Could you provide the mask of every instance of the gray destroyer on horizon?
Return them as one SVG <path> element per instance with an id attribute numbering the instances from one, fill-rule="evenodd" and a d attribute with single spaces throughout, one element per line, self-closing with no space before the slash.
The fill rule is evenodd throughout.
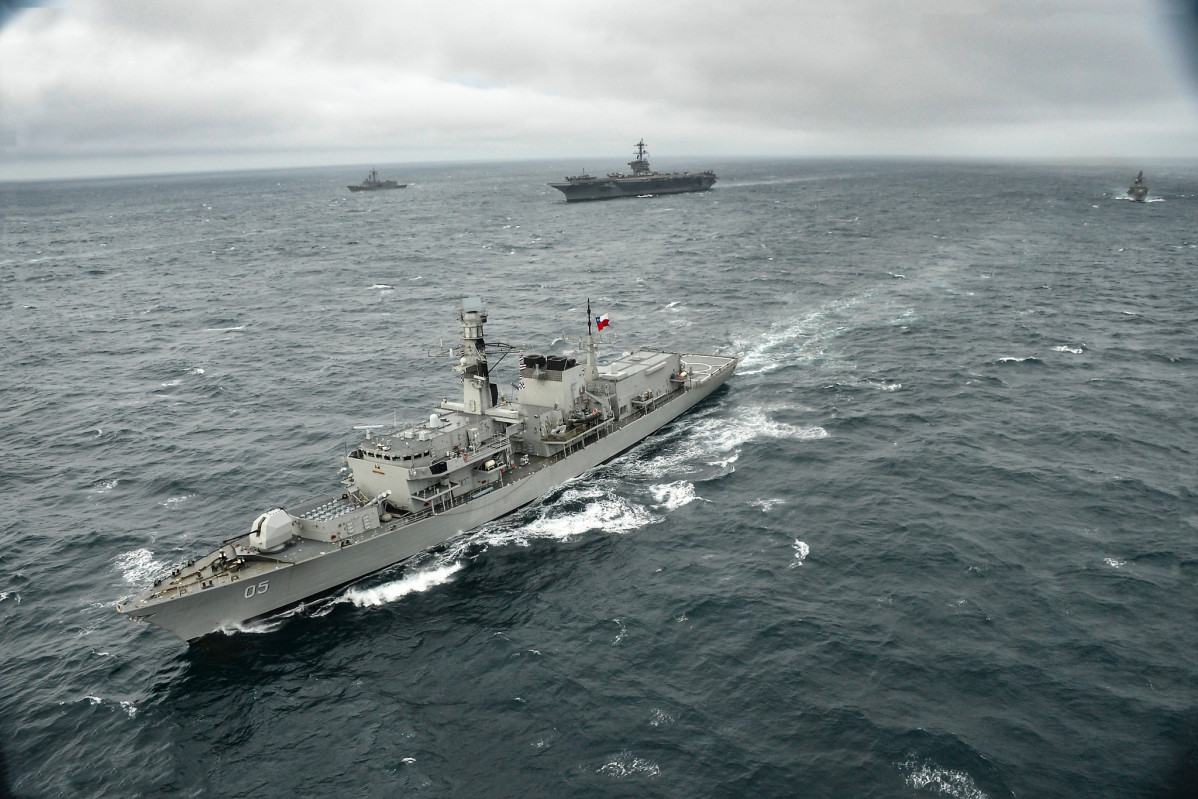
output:
<path id="1" fill-rule="evenodd" d="M 1127 195 L 1137 202 L 1145 202 L 1149 191 L 1147 186 L 1143 178 L 1143 172 L 1141 170 L 1127 191 Z"/>
<path id="2" fill-rule="evenodd" d="M 637 143 L 635 158 L 628 163 L 633 173 L 610 173 L 605 177 L 599 178 L 586 174 L 567 176 L 563 182 L 552 182 L 548 185 L 562 192 L 568 202 L 703 191 L 711 188 L 718 179 L 712 170 L 697 173 L 681 172 L 662 173 L 652 171 L 649 165 L 645 143 L 643 139 Z"/>
<path id="3" fill-rule="evenodd" d="M 347 187 L 351 192 L 374 191 L 406 188 L 407 184 L 401 184 L 394 180 L 383 180 L 378 177 L 377 170 L 372 169 L 365 179 L 359 184 L 348 185 Z"/>
<path id="4" fill-rule="evenodd" d="M 589 309 L 585 364 L 568 357 L 522 356 L 517 400 L 502 396 L 492 379 L 490 356 L 517 352 L 511 345 L 485 343 L 483 327 L 488 315 L 480 298 L 465 298 L 461 306 L 462 335 L 454 369 L 462 379 L 461 401 L 443 400 L 423 422 L 380 434 L 368 428 L 362 441 L 345 457 L 349 472 L 339 490 L 260 513 L 247 532 L 226 540 L 220 547 L 177 568 L 137 594 L 117 604 L 117 610 L 131 619 L 159 626 L 189 641 L 214 632 L 233 629 L 337 588 L 438 545 L 534 501 L 558 485 L 624 452 L 707 397 L 732 375 L 737 357 L 646 351 L 632 352 L 600 367 Z"/>

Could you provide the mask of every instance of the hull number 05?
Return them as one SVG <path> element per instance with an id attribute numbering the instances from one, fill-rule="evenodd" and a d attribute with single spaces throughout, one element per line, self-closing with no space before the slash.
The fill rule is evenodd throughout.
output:
<path id="1" fill-rule="evenodd" d="M 248 599 L 253 597 L 258 594 L 262 594 L 266 593 L 269 587 L 269 581 L 264 581 L 255 585 L 253 584 L 247 586 L 244 592 L 244 596 Z"/>

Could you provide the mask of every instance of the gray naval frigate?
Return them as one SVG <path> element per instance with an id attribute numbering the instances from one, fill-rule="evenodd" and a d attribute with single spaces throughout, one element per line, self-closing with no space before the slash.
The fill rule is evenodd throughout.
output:
<path id="1" fill-rule="evenodd" d="M 1145 202 L 1148 192 L 1148 188 L 1143 178 L 1143 174 L 1141 170 L 1127 191 L 1128 196 L 1137 202 Z"/>
<path id="2" fill-rule="evenodd" d="M 703 191 L 709 189 L 718 179 L 711 170 L 698 173 L 681 172 L 663 173 L 651 171 L 644 139 L 637 143 L 635 158 L 628 164 L 633 173 L 610 173 L 605 177 L 599 178 L 586 174 L 566 177 L 564 182 L 552 182 L 548 184 L 562 192 L 568 202 Z"/>
<path id="3" fill-rule="evenodd" d="M 406 188 L 406 184 L 401 184 L 394 180 L 380 180 L 377 171 L 373 169 L 361 183 L 346 186 L 351 192 L 372 191 Z"/>
<path id="4" fill-rule="evenodd" d="M 118 603 L 117 610 L 132 619 L 161 627 L 188 641 L 222 630 L 229 631 L 343 586 L 438 545 L 534 501 L 558 485 L 624 452 L 703 400 L 732 376 L 737 357 L 637 350 L 599 366 L 589 307 L 585 363 L 569 357 L 523 355 L 516 400 L 500 394 L 492 377 L 490 357 L 517 352 L 511 345 L 485 342 L 486 309 L 478 297 L 461 301 L 461 345 L 448 353 L 459 357 L 454 369 L 462 379 L 461 401 L 445 400 L 418 424 L 382 432 L 367 427 L 363 440 L 346 457 L 348 472 L 341 489 L 259 514 L 246 533 L 228 539 L 218 548 L 171 571 L 137 594 Z"/>

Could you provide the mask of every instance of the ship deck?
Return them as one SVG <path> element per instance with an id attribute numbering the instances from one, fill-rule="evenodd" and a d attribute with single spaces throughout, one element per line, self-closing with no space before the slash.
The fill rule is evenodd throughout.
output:
<path id="1" fill-rule="evenodd" d="M 682 355 L 682 361 L 686 368 L 689 380 L 695 384 L 702 384 L 723 370 L 735 364 L 737 359 L 725 356 L 709 355 L 688 355 Z"/>

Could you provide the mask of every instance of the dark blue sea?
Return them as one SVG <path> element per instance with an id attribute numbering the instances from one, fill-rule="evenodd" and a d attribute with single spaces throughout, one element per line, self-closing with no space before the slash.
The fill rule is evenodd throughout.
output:
<path id="1" fill-rule="evenodd" d="M 724 160 L 659 166 L 718 171 L 710 193 L 568 205 L 546 182 L 578 171 L 578 163 L 377 166 L 407 190 L 350 195 L 362 168 L 0 185 L 0 797 L 1194 797 L 1198 779 L 1198 166 Z M 461 334 L 455 315 L 465 295 L 486 299 L 489 338 L 541 353 L 566 353 L 586 326 L 586 303 L 612 319 L 608 356 L 641 347 L 741 355 L 736 377 L 699 407 L 639 446 L 512 515 L 288 615 L 190 645 L 118 615 L 113 605 L 168 569 L 246 530 L 259 512 L 334 488 L 357 425 L 415 421 L 460 387 L 449 360 L 429 355 Z M 1152 189 L 1147 203 L 1132 203 L 1123 193 L 1140 167 Z"/>

